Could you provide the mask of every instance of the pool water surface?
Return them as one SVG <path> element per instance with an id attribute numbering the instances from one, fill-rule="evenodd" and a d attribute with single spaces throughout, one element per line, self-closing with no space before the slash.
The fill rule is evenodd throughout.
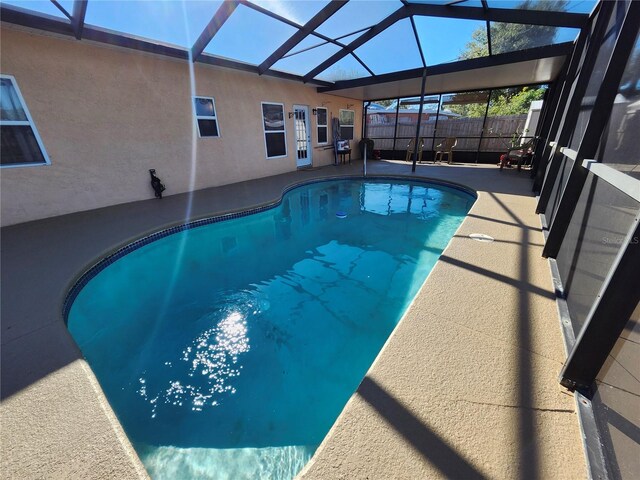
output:
<path id="1" fill-rule="evenodd" d="M 290 479 L 302 469 L 339 415 L 475 200 L 466 192 L 437 184 L 388 179 L 324 181 L 296 188 L 287 193 L 277 207 L 251 215 L 189 229 L 156 240 L 111 263 L 88 282 L 73 301 L 68 317 L 68 327 L 99 381 L 115 413 L 152 478 Z"/>

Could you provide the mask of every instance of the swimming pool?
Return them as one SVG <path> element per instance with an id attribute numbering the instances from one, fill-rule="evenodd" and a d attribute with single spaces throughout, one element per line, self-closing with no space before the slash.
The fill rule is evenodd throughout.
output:
<path id="1" fill-rule="evenodd" d="M 278 206 L 250 215 L 178 231 L 149 243 L 143 242 L 122 257 L 101 263 L 72 302 L 68 315 L 68 327 L 98 379 L 110 403 L 152 478 L 292 478 L 307 462 L 349 399 L 475 200 L 470 194 L 447 186 L 404 180 L 325 180 L 288 191 Z"/>

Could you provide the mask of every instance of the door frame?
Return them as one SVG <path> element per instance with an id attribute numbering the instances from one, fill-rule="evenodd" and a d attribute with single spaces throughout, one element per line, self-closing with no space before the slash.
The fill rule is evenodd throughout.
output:
<path id="1" fill-rule="evenodd" d="M 312 165 L 313 157 L 310 118 L 310 109 L 309 105 L 293 104 L 294 118 L 294 129 L 296 160 L 296 164 L 297 168 L 307 167 Z M 296 113 L 298 110 L 303 111 L 305 115 L 305 130 L 307 146 L 306 150 L 307 154 L 306 158 L 302 159 L 298 159 L 298 129 L 296 123 L 297 122 Z"/>

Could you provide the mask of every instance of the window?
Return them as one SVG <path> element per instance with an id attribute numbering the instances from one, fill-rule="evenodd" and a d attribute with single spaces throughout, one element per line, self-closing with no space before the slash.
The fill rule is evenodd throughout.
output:
<path id="1" fill-rule="evenodd" d="M 321 107 L 316 108 L 317 132 L 317 144 L 328 144 L 328 112 L 327 108 Z"/>
<path id="2" fill-rule="evenodd" d="M 275 158 L 287 156 L 284 110 L 284 104 L 280 103 L 276 103 L 262 102 L 263 126 L 265 137 L 266 152 L 267 158 Z"/>
<path id="3" fill-rule="evenodd" d="M 340 135 L 341 139 L 346 140 L 353 140 L 354 136 L 354 132 L 355 112 L 352 110 L 339 109 Z"/>
<path id="4" fill-rule="evenodd" d="M 14 77 L 7 75 L 0 75 L 0 140 L 1 145 L 0 154 L 0 163 L 1 167 L 18 166 L 29 166 L 50 164 L 49 159 Z"/>
<path id="5" fill-rule="evenodd" d="M 219 132 L 214 100 L 212 97 L 194 97 L 196 119 L 198 127 L 199 137 L 220 137 Z"/>

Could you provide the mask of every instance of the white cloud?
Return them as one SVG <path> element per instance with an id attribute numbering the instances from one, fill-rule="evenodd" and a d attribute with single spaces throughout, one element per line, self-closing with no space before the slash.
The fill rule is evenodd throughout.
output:
<path id="1" fill-rule="evenodd" d="M 294 2 L 285 0 L 253 0 L 253 3 L 271 11 L 276 14 L 286 18 L 299 24 L 304 24 L 297 15 L 292 7 Z"/>

